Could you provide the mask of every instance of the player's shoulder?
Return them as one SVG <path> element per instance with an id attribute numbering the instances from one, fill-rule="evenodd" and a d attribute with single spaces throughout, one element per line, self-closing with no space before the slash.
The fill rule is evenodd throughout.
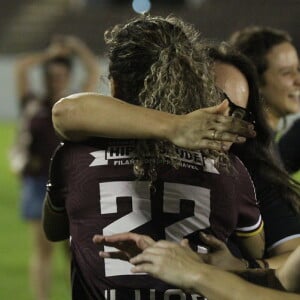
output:
<path id="1" fill-rule="evenodd" d="M 57 148 L 54 155 L 54 160 L 64 160 L 64 164 L 73 164 L 74 163 L 78 166 L 105 166 L 118 165 L 115 161 L 122 161 L 122 165 L 125 164 L 124 160 L 132 158 L 134 150 L 135 142 L 131 140 L 123 140 L 104 138 L 92 138 L 84 141 L 76 142 L 66 141 Z"/>
<path id="2" fill-rule="evenodd" d="M 229 154 L 230 163 L 233 170 L 235 170 L 239 177 L 242 176 L 250 177 L 249 171 L 248 170 L 242 161 L 239 157 L 233 154 Z"/>
<path id="3" fill-rule="evenodd" d="M 65 143 L 63 142 L 61 142 L 56 148 L 53 153 L 50 162 L 50 169 L 52 169 L 58 166 L 64 159 L 65 147 Z"/>
<path id="4" fill-rule="evenodd" d="M 100 137 L 93 137 L 95 138 L 90 138 L 86 140 L 73 142 L 71 141 L 65 141 L 64 144 L 64 148 L 67 149 L 85 148 L 86 149 L 97 149 L 101 150 L 102 149 L 104 150 L 109 148 L 110 147 L 121 147 L 134 144 L 134 141 L 130 140 L 125 140 L 108 138 Z"/>

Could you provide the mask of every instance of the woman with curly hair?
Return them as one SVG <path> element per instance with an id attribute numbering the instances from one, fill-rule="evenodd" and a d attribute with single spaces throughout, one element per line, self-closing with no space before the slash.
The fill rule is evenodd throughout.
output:
<path id="1" fill-rule="evenodd" d="M 73 299 L 168 299 L 172 294 L 189 299 L 195 298 L 144 274 L 132 276 L 129 262 L 111 259 L 102 260 L 98 254 L 99 250 L 109 250 L 93 243 L 92 236 L 100 232 L 107 235 L 129 231 L 147 235 L 155 239 L 165 239 L 177 242 L 186 237 L 195 249 L 201 246 L 199 231 L 206 230 L 225 242 L 234 233 L 251 256 L 261 257 L 264 247 L 261 216 L 257 206 L 254 189 L 249 174 L 238 158 L 225 152 L 233 142 L 245 142 L 244 136 L 253 136 L 253 126 L 239 119 L 225 116 L 228 109 L 228 102 L 221 103 L 220 96 L 214 85 L 211 63 L 203 43 L 199 42 L 197 31 L 175 18 L 167 18 L 142 16 L 123 25 L 118 25 L 106 32 L 106 39 L 109 49 L 109 68 L 113 95 L 123 101 L 97 94 L 77 94 L 63 99 L 54 107 L 53 118 L 56 129 L 66 139 L 76 139 L 82 142 L 65 142 L 56 152 L 53 158 L 44 210 L 44 230 L 50 240 L 62 240 L 70 237 L 72 256 L 72 283 Z M 82 140 L 84 136 L 99 136 Z"/>

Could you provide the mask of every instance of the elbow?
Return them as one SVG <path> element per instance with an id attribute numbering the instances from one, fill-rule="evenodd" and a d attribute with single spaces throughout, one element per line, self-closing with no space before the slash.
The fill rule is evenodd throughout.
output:
<path id="1" fill-rule="evenodd" d="M 77 114 L 76 113 L 77 107 L 73 102 L 75 101 L 70 101 L 70 99 L 66 98 L 62 98 L 56 103 L 55 104 L 52 109 L 52 118 L 53 126 L 56 132 L 64 139 L 68 140 L 72 140 L 72 133 L 74 130 L 74 118 Z"/>

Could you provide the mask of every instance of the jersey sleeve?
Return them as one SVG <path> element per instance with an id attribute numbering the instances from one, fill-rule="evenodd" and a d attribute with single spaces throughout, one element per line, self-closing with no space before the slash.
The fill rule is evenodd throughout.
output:
<path id="1" fill-rule="evenodd" d="M 264 220 L 265 228 L 266 249 L 268 251 L 281 244 L 285 242 L 296 238 L 300 238 L 300 215 L 295 212 L 289 203 L 280 196 L 280 192 L 273 186 L 258 178 L 255 178 L 255 184 L 257 188 L 257 197 L 259 201 L 260 205 L 261 212 Z"/>
<path id="2" fill-rule="evenodd" d="M 237 177 L 236 188 L 236 198 L 238 210 L 238 218 L 236 231 L 236 235 L 240 237 L 249 237 L 254 236 L 260 233 L 263 229 L 263 222 L 262 218 L 257 201 L 256 197 L 255 188 L 251 178 L 246 168 L 240 160 L 237 157 L 235 167 L 238 173 Z"/>
<path id="3" fill-rule="evenodd" d="M 62 142 L 57 148 L 52 156 L 49 171 L 49 175 L 47 184 L 48 202 L 51 207 L 54 211 L 61 211 L 65 209 L 65 199 L 67 192 L 67 188 L 65 184 L 65 175 L 64 177 L 65 169 L 65 162 L 63 158 L 63 149 L 64 145 Z"/>

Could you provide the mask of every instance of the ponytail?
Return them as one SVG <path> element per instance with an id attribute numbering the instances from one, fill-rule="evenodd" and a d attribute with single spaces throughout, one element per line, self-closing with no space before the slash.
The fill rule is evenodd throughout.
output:
<path id="1" fill-rule="evenodd" d="M 125 25 L 118 25 L 106 32 L 105 38 L 109 48 L 109 57 L 110 61 L 109 70 L 117 88 L 115 96 L 128 102 L 157 110 L 179 115 L 186 114 L 200 108 L 208 107 L 220 103 L 220 99 L 214 84 L 214 77 L 211 71 L 211 62 L 204 47 L 205 43 L 199 41 L 199 34 L 194 28 L 173 17 L 164 18 L 158 17 L 143 16 L 129 22 Z M 144 175 L 143 165 L 149 165 L 150 173 L 154 174 L 153 168 L 158 162 L 167 161 L 177 168 L 180 156 L 174 145 L 166 141 L 137 141 L 136 153 L 138 158 L 135 167 L 138 174 Z M 212 152 L 210 156 L 217 157 L 225 154 Z M 149 162 L 149 157 L 153 157 L 154 159 Z"/>

